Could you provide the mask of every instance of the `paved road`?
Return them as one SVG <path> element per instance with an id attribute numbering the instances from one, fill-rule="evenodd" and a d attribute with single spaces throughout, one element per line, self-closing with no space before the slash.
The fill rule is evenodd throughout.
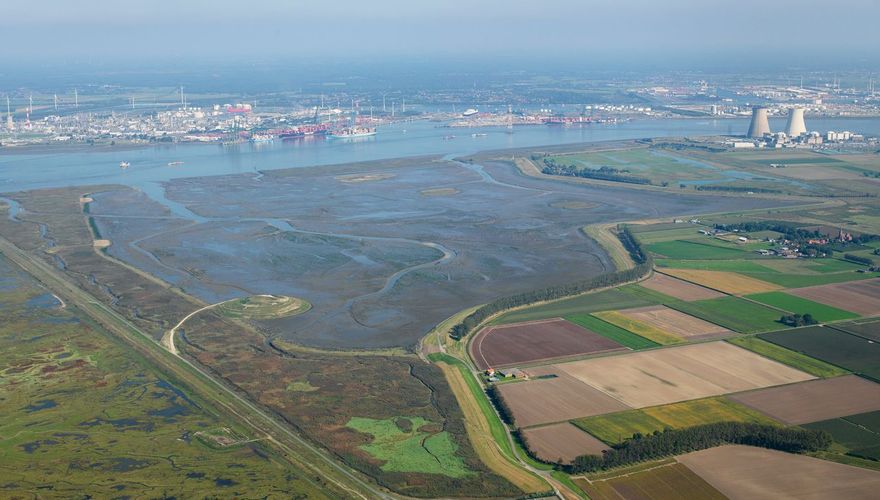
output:
<path id="1" fill-rule="evenodd" d="M 394 495 L 380 490 L 337 461 L 325 451 L 309 443 L 287 426 L 233 390 L 209 375 L 200 367 L 183 358 L 179 358 L 168 352 L 148 335 L 140 330 L 118 313 L 75 284 L 64 274 L 52 266 L 20 249 L 7 239 L 0 237 L 0 252 L 52 291 L 96 320 L 110 332 L 159 367 L 175 375 L 204 399 L 210 401 L 234 419 L 248 426 L 258 435 L 265 435 L 267 440 L 273 443 L 291 463 L 301 468 L 308 469 L 321 476 L 323 480 L 354 498 L 370 499 L 374 498 L 391 499 Z"/>

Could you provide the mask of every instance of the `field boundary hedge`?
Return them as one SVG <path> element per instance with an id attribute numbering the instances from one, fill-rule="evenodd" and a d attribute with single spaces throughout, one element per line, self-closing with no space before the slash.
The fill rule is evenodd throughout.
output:
<path id="1" fill-rule="evenodd" d="M 823 450 L 830 446 L 832 439 L 830 433 L 806 429 L 786 428 L 760 424 L 736 422 L 720 422 L 676 430 L 668 429 L 647 435 L 636 434 L 630 439 L 599 455 L 583 455 L 576 457 L 572 463 L 567 465 L 558 464 L 557 467 L 569 474 L 594 472 L 641 462 L 710 448 L 726 444 L 736 444 L 760 447 L 794 453 Z"/>
<path id="2" fill-rule="evenodd" d="M 478 328 L 488 319 L 500 312 L 536 303 L 550 301 L 578 295 L 595 290 L 614 286 L 636 281 L 648 275 L 653 267 L 653 262 L 651 257 L 633 235 L 627 226 L 618 226 L 618 237 L 636 265 L 629 269 L 615 271 L 572 283 L 525 292 L 500 298 L 482 306 L 467 316 L 463 320 L 452 327 L 449 334 L 454 340 L 460 340 Z"/>

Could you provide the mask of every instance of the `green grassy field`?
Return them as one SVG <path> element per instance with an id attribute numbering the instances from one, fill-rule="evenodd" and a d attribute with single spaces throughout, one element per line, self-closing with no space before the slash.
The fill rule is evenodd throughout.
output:
<path id="1" fill-rule="evenodd" d="M 637 335 L 589 314 L 579 314 L 577 315 L 568 316 L 564 319 L 581 326 L 617 342 L 624 346 L 636 350 L 659 346 L 659 344 L 641 336 Z"/>
<path id="2" fill-rule="evenodd" d="M 428 472 L 457 478 L 473 474 L 460 457 L 456 456 L 456 445 L 452 442 L 448 433 L 444 431 L 437 431 L 440 427 L 421 418 L 374 419 L 359 417 L 355 417 L 348 422 L 347 427 L 370 436 L 370 442 L 359 447 L 375 458 L 385 462 L 380 466 L 384 471 L 403 472 Z M 424 430 L 431 427 L 431 432 Z"/>
<path id="3" fill-rule="evenodd" d="M 326 497 L 313 475 L 294 468 L 235 424 L 214 414 L 211 406 L 185 391 L 174 379 L 168 378 L 96 325 L 60 304 L 28 277 L 15 270 L 0 257 L 0 406 L 0 478 L 0 498 L 81 498 L 85 492 L 96 498 L 129 497 L 133 498 L 282 497 Z"/>
<path id="4" fill-rule="evenodd" d="M 760 338 L 793 350 L 864 375 L 875 380 L 880 380 L 880 344 L 828 327 L 808 327 L 792 330 L 762 334 Z"/>
<path id="5" fill-rule="evenodd" d="M 692 302 L 670 301 L 667 306 L 738 332 L 745 333 L 765 332 L 779 329 L 784 326 L 777 320 L 783 315 L 779 311 L 735 297 L 730 296 Z"/>
<path id="6" fill-rule="evenodd" d="M 647 249 L 659 257 L 663 257 L 671 259 L 692 260 L 714 260 L 741 259 L 750 255 L 737 248 L 729 248 L 707 243 L 703 241 L 689 240 L 677 240 L 673 241 L 665 241 L 646 245 Z"/>
<path id="7" fill-rule="evenodd" d="M 742 274 L 787 288 L 797 288 L 852 281 L 873 278 L 880 276 L 878 273 L 860 273 L 852 272 L 830 273 L 812 275 L 779 273 L 762 273 L 744 272 Z"/>
<path id="8" fill-rule="evenodd" d="M 580 314 L 585 314 L 598 311 L 612 309 L 622 309 L 652 305 L 652 303 L 635 297 L 615 289 L 610 289 L 601 292 L 586 294 L 571 298 L 507 313 L 496 319 L 492 324 L 500 324 L 527 321 Z"/>
<path id="9" fill-rule="evenodd" d="M 669 241 L 690 239 L 703 236 L 698 232 L 701 227 L 690 224 L 676 224 L 674 228 L 637 233 L 639 242 L 646 245 Z"/>
<path id="10" fill-rule="evenodd" d="M 656 259 L 655 264 L 661 268 L 688 269 L 745 273 L 776 273 L 777 271 L 761 265 L 759 261 L 735 259 L 731 260 L 692 260 L 670 259 Z"/>
<path id="11" fill-rule="evenodd" d="M 601 320 L 626 330 L 660 345 L 668 345 L 682 342 L 684 340 L 679 337 L 666 332 L 646 323 L 629 318 L 617 311 L 603 311 L 592 314 Z"/>
<path id="12" fill-rule="evenodd" d="M 749 295 L 746 298 L 793 313 L 802 314 L 810 313 L 818 322 L 827 322 L 858 318 L 860 316 L 854 313 L 799 297 L 782 292 L 769 292 L 757 294 Z"/>
<path id="13" fill-rule="evenodd" d="M 871 412 L 822 421 L 804 425 L 805 428 L 828 431 L 835 441 L 847 449 L 849 454 L 859 457 L 880 461 L 880 412 Z"/>
<path id="14" fill-rule="evenodd" d="M 766 341 L 754 336 L 745 336 L 726 340 L 728 342 L 784 364 L 818 377 L 827 378 L 844 375 L 849 373 L 844 369 Z"/>
<path id="15" fill-rule="evenodd" d="M 575 425 L 609 444 L 615 444 L 631 437 L 636 433 L 648 434 L 668 428 L 677 429 L 718 422 L 732 421 L 761 423 L 771 425 L 777 425 L 775 421 L 756 411 L 722 397 L 717 397 L 683 402 L 584 418 L 573 421 Z"/>

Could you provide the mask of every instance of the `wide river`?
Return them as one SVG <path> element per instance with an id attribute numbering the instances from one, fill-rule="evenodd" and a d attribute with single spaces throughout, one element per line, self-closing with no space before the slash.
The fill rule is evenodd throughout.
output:
<path id="1" fill-rule="evenodd" d="M 334 164 L 432 154 L 461 155 L 486 150 L 656 137 L 700 135 L 743 134 L 748 128 L 747 119 L 664 119 L 660 120 L 638 120 L 616 124 L 595 124 L 572 128 L 537 126 L 516 127 L 512 133 L 498 127 L 452 129 L 439 127 L 436 122 L 418 121 L 381 127 L 377 136 L 350 140 L 328 140 L 323 138 L 256 144 L 245 143 L 233 146 L 191 144 L 147 147 L 127 150 L 56 152 L 44 150 L 39 153 L 0 152 L 0 193 L 41 188 L 112 183 L 138 187 L 148 192 L 156 192 L 157 183 L 175 178 L 230 174 L 297 167 Z M 880 119 L 808 119 L 810 130 L 848 130 L 873 136 L 880 135 Z M 771 128 L 779 131 L 784 125 L 783 120 L 771 120 Z M 122 160 L 132 165 L 124 170 L 118 166 Z"/>

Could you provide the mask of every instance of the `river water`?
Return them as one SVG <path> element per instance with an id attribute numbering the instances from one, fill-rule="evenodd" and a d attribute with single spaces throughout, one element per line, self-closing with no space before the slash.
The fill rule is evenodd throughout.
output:
<path id="1" fill-rule="evenodd" d="M 418 121 L 381 127 L 377 136 L 350 140 L 331 140 L 320 138 L 259 144 L 246 143 L 233 146 L 191 144 L 147 147 L 133 150 L 53 152 L 49 149 L 39 153 L 0 153 L 0 193 L 29 189 L 113 183 L 134 186 L 154 194 L 158 183 L 176 178 L 230 174 L 289 168 L 436 154 L 455 156 L 486 150 L 669 136 L 741 134 L 749 127 L 746 119 L 666 119 L 662 120 L 638 120 L 616 124 L 594 124 L 578 127 L 517 126 L 510 134 L 505 128 L 491 127 L 459 129 L 441 128 L 436 122 Z M 809 119 L 809 128 L 819 130 L 849 130 L 870 135 L 880 135 L 880 119 Z M 771 120 L 771 127 L 779 131 L 784 125 L 783 120 Z M 124 170 L 118 166 L 122 160 L 132 165 Z M 178 165 L 168 165 L 173 162 L 184 162 Z"/>

